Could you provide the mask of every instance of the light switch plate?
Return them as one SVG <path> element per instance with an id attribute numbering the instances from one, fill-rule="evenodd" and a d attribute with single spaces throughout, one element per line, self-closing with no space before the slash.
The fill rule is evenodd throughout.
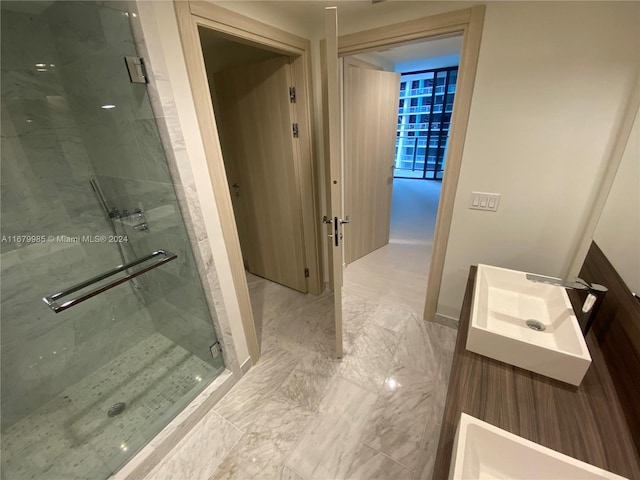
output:
<path id="1" fill-rule="evenodd" d="M 470 209 L 474 209 L 488 211 L 497 211 L 500 201 L 501 194 L 495 193 L 475 192 L 471 192 L 469 207 Z"/>

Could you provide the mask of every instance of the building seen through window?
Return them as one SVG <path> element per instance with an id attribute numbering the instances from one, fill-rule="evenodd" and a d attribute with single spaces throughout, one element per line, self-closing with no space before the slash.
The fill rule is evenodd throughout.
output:
<path id="1" fill-rule="evenodd" d="M 401 78 L 395 165 L 395 177 L 432 179 L 442 179 L 457 80 L 458 67 L 443 68 L 402 74 Z"/>

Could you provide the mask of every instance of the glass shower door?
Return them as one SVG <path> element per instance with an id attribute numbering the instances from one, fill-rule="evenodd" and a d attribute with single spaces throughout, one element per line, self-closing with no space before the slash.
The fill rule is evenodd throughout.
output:
<path id="1" fill-rule="evenodd" d="M 1 233 L 1 337 L 2 479 L 32 479 L 107 478 L 166 425 L 181 410 L 223 370 L 222 358 L 211 353 L 216 341 L 212 315 L 204 293 L 148 97 L 146 85 L 131 82 L 124 57 L 137 57 L 130 26 L 136 12 L 116 10 L 91 2 L 2 2 L 1 31 Z M 158 254 L 139 264 L 78 289 L 55 301 L 58 306 L 98 289 L 105 291 L 56 313 L 42 299 L 161 250 L 177 254 L 171 261 Z M 157 267 L 109 289 L 109 283 L 152 266 Z"/>

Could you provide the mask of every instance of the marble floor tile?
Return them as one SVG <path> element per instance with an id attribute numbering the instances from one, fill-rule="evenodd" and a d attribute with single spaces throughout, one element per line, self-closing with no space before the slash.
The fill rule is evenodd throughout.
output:
<path id="1" fill-rule="evenodd" d="M 269 356 L 262 357 L 259 361 L 220 401 L 215 408 L 217 412 L 235 425 L 244 426 L 243 418 L 255 411 L 260 411 L 263 402 L 269 399 L 286 379 L 300 359 L 286 351 L 278 351 Z"/>
<path id="2" fill-rule="evenodd" d="M 392 331 L 399 335 L 401 335 L 407 328 L 410 322 L 416 318 L 416 314 L 410 312 L 396 307 L 385 305 L 379 305 L 371 319 L 375 324 Z"/>
<path id="3" fill-rule="evenodd" d="M 294 471 L 292 469 L 285 465 L 279 473 L 279 475 L 273 480 L 305 480 L 301 476 Z"/>
<path id="4" fill-rule="evenodd" d="M 333 297 L 316 297 L 308 296 L 308 304 L 296 309 L 287 309 L 282 312 L 277 312 L 264 321 L 261 351 L 264 355 L 269 355 L 272 350 L 286 350 L 298 356 L 304 356 L 308 351 L 322 352 L 328 355 L 334 351 L 335 345 L 335 337 L 333 309 Z"/>
<path id="5" fill-rule="evenodd" d="M 432 380 L 439 380 L 448 379 L 448 372 L 450 368 L 450 362 L 443 364 L 442 359 L 449 360 L 452 356 L 458 331 L 432 322 L 427 322 L 414 315 L 408 322 L 399 344 L 394 361 L 394 363 L 427 373 Z"/>
<path id="6" fill-rule="evenodd" d="M 354 457 L 354 459 L 347 472 L 346 479 L 351 480 L 411 480 L 413 476 L 413 472 L 402 465 L 384 455 L 378 451 L 366 445 L 362 444 Z"/>
<path id="7" fill-rule="evenodd" d="M 285 464 L 307 480 L 320 479 L 329 479 L 338 480 L 344 478 L 360 446 L 360 436 L 369 419 L 372 408 L 376 400 L 376 395 L 338 376 L 333 381 L 320 405 L 318 413 L 307 427 L 300 441 Z"/>
<path id="8" fill-rule="evenodd" d="M 145 478 L 145 480 L 190 479 L 207 479 L 242 437 L 243 432 L 220 416 L 214 411 L 210 411 Z"/>
<path id="9" fill-rule="evenodd" d="M 270 314 L 263 320 L 260 360 L 212 410 L 218 420 L 233 428 L 227 443 L 197 462 L 203 464 L 190 470 L 179 455 L 172 461 L 168 478 L 299 480 L 382 479 L 396 480 L 429 478 L 433 467 L 456 331 L 438 325 L 427 324 L 406 310 L 348 293 L 343 296 L 344 312 L 345 356 L 341 360 L 334 357 L 333 297 L 295 296 L 281 285 L 259 286 L 267 280 L 255 278 L 252 290 L 262 292 L 259 300 Z M 197 430 L 195 440 L 190 433 L 183 440 L 182 450 L 194 449 L 202 457 L 202 447 L 191 447 L 202 440 L 202 430 Z M 205 429 L 218 429 L 217 422 L 210 422 Z"/>
<path id="10" fill-rule="evenodd" d="M 362 437 L 363 443 L 385 454 L 413 471 L 418 461 L 422 437 L 428 417 L 433 410 L 433 382 L 422 372 L 409 369 L 405 367 L 398 367 L 393 370 L 388 377 L 374 407 L 370 420 L 367 424 Z"/>
<path id="11" fill-rule="evenodd" d="M 344 290 L 372 299 L 380 303 L 395 306 L 420 315 L 424 309 L 431 250 L 431 244 L 427 242 L 391 242 L 348 265 L 344 273 Z"/>
<path id="12" fill-rule="evenodd" d="M 245 432 L 260 432 L 269 429 L 274 433 L 284 432 L 295 429 L 301 432 L 313 415 L 301 408 L 294 407 L 289 403 L 278 398 L 270 398 L 264 400 L 254 408 L 246 411 L 236 419 L 236 426 Z"/>
<path id="13" fill-rule="evenodd" d="M 392 331 L 369 322 L 356 339 L 352 347 L 345 347 L 345 353 L 339 369 L 340 375 L 369 390 L 376 393 L 380 390 L 392 367 L 392 363 L 398 346 L 399 335 Z"/>
<path id="14" fill-rule="evenodd" d="M 299 362 L 281 386 L 276 393 L 276 397 L 285 400 L 293 405 L 298 406 L 310 412 L 316 411 L 333 376 L 340 365 L 340 361 L 331 355 L 322 353 L 310 352 L 299 361 Z"/>
<path id="15" fill-rule="evenodd" d="M 442 417 L 441 412 L 439 416 L 436 410 L 433 410 L 428 418 L 425 426 L 419 450 L 418 461 L 414 473 L 414 480 L 431 480 L 438 445 L 441 426 L 439 421 Z"/>
<path id="16" fill-rule="evenodd" d="M 381 305 L 373 300 L 344 291 L 342 299 L 343 309 L 343 330 L 344 342 L 346 347 L 352 346 L 366 323 L 371 318 Z"/>
<path id="17" fill-rule="evenodd" d="M 274 440 L 268 432 L 254 433 L 245 434 L 225 458 L 209 480 L 246 480 L 250 479 L 263 480 L 270 480 L 276 477 L 282 468 L 284 459 L 281 448 L 280 442 Z"/>
<path id="18" fill-rule="evenodd" d="M 288 310 L 295 310 L 305 305 L 308 301 L 309 296 L 300 292 L 266 280 L 250 273 L 246 271 L 247 280 L 254 319 L 258 323 L 262 323 L 276 312 L 282 312 Z"/>
<path id="19" fill-rule="evenodd" d="M 245 434 L 224 459 L 211 479 L 264 479 L 271 480 L 278 476 L 284 465 L 285 460 L 301 435 L 311 416 L 300 409 L 292 408 L 284 402 L 266 401 L 260 414 L 251 416 L 245 427 Z"/>

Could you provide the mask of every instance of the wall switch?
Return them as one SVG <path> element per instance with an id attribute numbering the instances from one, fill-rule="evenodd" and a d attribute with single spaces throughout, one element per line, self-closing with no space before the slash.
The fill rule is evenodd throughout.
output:
<path id="1" fill-rule="evenodd" d="M 489 211 L 497 211 L 500 200 L 501 194 L 494 193 L 476 192 L 472 192 L 469 205 L 469 209 L 473 209 Z"/>

